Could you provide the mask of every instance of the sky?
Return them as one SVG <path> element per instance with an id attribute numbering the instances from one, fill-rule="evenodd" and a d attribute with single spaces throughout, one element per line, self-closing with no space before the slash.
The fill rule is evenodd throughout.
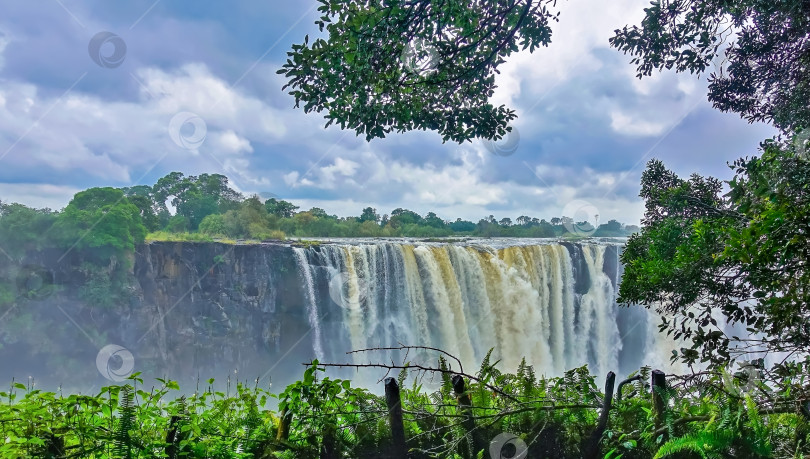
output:
<path id="1" fill-rule="evenodd" d="M 433 131 L 396 134 L 370 142 L 336 126 L 325 128 L 322 115 L 294 108 L 294 98 L 281 89 L 286 79 L 278 73 L 292 44 L 303 42 L 304 35 L 318 36 L 316 0 L 215 2 L 156 0 L 122 2 L 55 0 L 32 2 L 1 0 L 3 12 L 0 22 L 0 201 L 62 209 L 76 192 L 94 186 L 121 187 L 152 183 L 169 172 L 225 174 L 239 192 L 289 200 L 304 209 L 319 207 L 342 216 L 358 215 L 370 205 L 382 215 L 402 206 L 425 215 L 429 210 L 448 220 L 529 216 L 548 219 L 561 215 L 638 224 L 645 206 L 638 196 L 640 176 L 648 159 L 657 158 L 683 177 L 696 172 L 730 180 L 729 160 L 757 154 L 758 143 L 776 134 L 773 128 L 714 110 L 706 98 L 706 80 L 689 74 L 659 73 L 639 81 L 629 57 L 608 46 L 615 29 L 640 22 L 647 0 L 574 0 L 556 3 L 561 15 L 548 48 L 514 54 L 501 68 L 492 102 L 515 108 L 518 118 L 512 125 L 517 133 L 496 145 L 495 151 L 515 151 L 507 156 L 492 154 L 493 147 L 477 140 L 466 144 L 444 143 Z"/>

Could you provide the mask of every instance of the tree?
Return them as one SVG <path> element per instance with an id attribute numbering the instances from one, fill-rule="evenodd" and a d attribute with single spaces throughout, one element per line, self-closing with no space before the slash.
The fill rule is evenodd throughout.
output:
<path id="1" fill-rule="evenodd" d="M 151 198 L 147 195 L 134 195 L 128 197 L 128 200 L 139 209 L 139 213 L 142 221 L 148 232 L 153 232 L 159 230 L 161 226 L 159 217 L 155 212 L 155 205 Z"/>
<path id="2" fill-rule="evenodd" d="M 417 213 L 407 209 L 397 208 L 391 212 L 391 217 L 388 223 L 394 228 L 398 228 L 404 225 L 408 225 L 412 224 L 416 225 L 421 224 L 423 220 L 421 216 Z"/>
<path id="3" fill-rule="evenodd" d="M 158 180 L 152 190 L 153 199 L 157 208 L 157 215 L 164 213 L 168 215 L 166 201 L 171 197 L 171 202 L 176 210 L 176 214 L 186 218 L 190 229 L 195 230 L 205 216 L 216 213 L 221 213 L 238 207 L 242 197 L 239 193 L 229 187 L 227 177 L 219 174 L 206 174 L 185 177 L 182 173 L 172 172 Z"/>
<path id="4" fill-rule="evenodd" d="M 424 224 L 431 227 L 438 228 L 444 228 L 446 225 L 443 219 L 439 217 L 433 212 L 429 212 L 424 219 Z"/>
<path id="5" fill-rule="evenodd" d="M 204 217 L 198 228 L 200 233 L 212 235 L 223 235 L 227 234 L 224 216 L 221 214 L 212 214 Z"/>
<path id="6" fill-rule="evenodd" d="M 16 203 L 7 204 L 0 202 L 0 239 L 3 251 L 10 256 L 20 260 L 29 250 L 37 250 L 49 245 L 47 235 L 56 218 L 57 214 L 49 209 L 35 209 Z M 0 257 L 6 258 L 1 252 Z"/>
<path id="7" fill-rule="evenodd" d="M 376 223 L 378 223 L 381 217 L 377 214 L 376 210 L 370 207 L 366 207 L 368 208 L 363 209 L 362 213 L 358 221 L 362 223 L 369 221 Z"/>
<path id="8" fill-rule="evenodd" d="M 512 222 L 511 218 L 505 217 L 506 218 L 502 218 L 499 223 L 501 226 L 508 227 L 512 226 Z"/>
<path id="9" fill-rule="evenodd" d="M 809 316 L 806 307 L 810 294 L 810 240 L 807 235 L 810 224 L 810 163 L 790 145 L 768 141 L 762 144 L 762 156 L 734 161 L 735 177 L 729 182 L 730 192 L 722 198 L 720 180 L 693 175 L 689 180 L 680 179 L 659 161 L 651 161 L 642 176 L 642 196 L 647 204 L 641 233 L 632 235 L 622 256 L 626 271 L 620 288 L 620 302 L 655 306 L 662 317 L 661 329 L 676 337 L 691 339 L 692 346 L 676 354 L 687 363 L 702 361 L 720 365 L 755 352 L 784 352 L 787 357 L 800 355 L 807 370 L 810 338 Z M 788 358 L 785 364 L 777 365 L 777 374 L 785 375 L 802 368 Z M 727 333 L 729 325 L 746 329 L 741 333 Z M 728 324 L 718 323 L 718 312 Z"/>
<path id="10" fill-rule="evenodd" d="M 593 236 L 601 237 L 622 236 L 624 235 L 624 229 L 621 223 L 616 220 L 612 219 L 607 222 L 607 223 L 599 225 L 599 226 Z"/>
<path id="11" fill-rule="evenodd" d="M 321 208 L 313 207 L 308 212 L 313 216 L 316 218 L 324 218 L 324 219 L 329 217 L 325 210 Z"/>
<path id="12" fill-rule="evenodd" d="M 506 57 L 521 49 L 532 51 L 551 42 L 550 22 L 558 17 L 547 9 L 550 0 L 484 0 L 477 2 L 416 0 L 407 2 L 336 0 L 319 0 L 321 17 L 314 23 L 328 36 L 292 46 L 288 60 L 278 72 L 289 80 L 283 89 L 290 88 L 297 108 L 303 105 L 304 112 L 325 112 L 326 126 L 337 123 L 343 129 L 352 129 L 367 139 L 380 138 L 393 131 L 435 130 L 446 140 L 461 142 L 477 137 L 499 139 L 510 130 L 507 126 L 516 116 L 514 111 L 503 106 L 495 107 L 487 102 L 494 89 L 495 73 Z"/>
<path id="13" fill-rule="evenodd" d="M 300 208 L 287 201 L 270 198 L 264 204 L 267 212 L 280 218 L 292 218 L 295 212 Z"/>
<path id="14" fill-rule="evenodd" d="M 243 200 L 243 196 L 229 186 L 229 180 L 226 176 L 219 174 L 202 174 L 197 177 L 189 177 L 194 180 L 197 187 L 204 196 L 210 196 L 215 198 L 217 205 L 217 209 L 218 213 L 223 213 L 239 207 L 240 202 Z"/>
<path id="15" fill-rule="evenodd" d="M 121 256 L 125 253 L 134 251 L 135 245 L 144 242 L 147 231 L 140 218 L 140 210 L 125 197 L 123 190 L 108 187 L 104 188 L 93 188 L 77 193 L 57 219 L 58 234 L 63 247 L 82 249 L 87 248 L 94 249 L 101 259 Z"/>
<path id="16" fill-rule="evenodd" d="M 165 197 L 162 204 L 157 202 L 153 187 L 146 185 L 139 185 L 131 187 L 120 188 L 130 202 L 139 208 L 142 221 L 149 232 L 157 231 L 168 223 L 168 210 L 162 213 L 165 208 Z"/>
<path id="17" fill-rule="evenodd" d="M 450 229 L 454 232 L 471 232 L 475 231 L 476 227 L 475 223 L 468 221 L 462 220 L 461 218 L 457 218 L 457 220 L 449 225 Z"/>
<path id="18" fill-rule="evenodd" d="M 810 74 L 807 70 L 807 57 L 810 52 L 810 5 L 807 1 L 779 0 L 665 0 L 652 2 L 640 26 L 624 27 L 610 40 L 611 45 L 632 56 L 639 78 L 651 75 L 652 71 L 673 68 L 679 72 L 704 73 L 712 62 L 727 62 L 727 68 L 714 70 L 709 77 L 709 99 L 719 110 L 736 112 L 751 122 L 765 120 L 786 131 L 810 127 Z"/>
<path id="19" fill-rule="evenodd" d="M 152 188 L 152 194 L 158 210 L 156 213 L 161 214 L 169 215 L 169 211 L 166 202 L 168 201 L 169 197 L 181 191 L 180 186 L 183 180 L 184 174 L 177 172 L 171 172 L 158 180 Z"/>

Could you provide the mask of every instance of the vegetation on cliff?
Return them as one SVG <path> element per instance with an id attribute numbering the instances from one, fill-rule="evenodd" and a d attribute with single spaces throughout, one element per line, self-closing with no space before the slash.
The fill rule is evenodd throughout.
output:
<path id="1" fill-rule="evenodd" d="M 475 223 L 458 218 L 454 221 L 444 220 L 431 211 L 424 216 L 408 209 L 398 208 L 382 216 L 374 208 L 366 207 L 358 217 L 338 217 L 316 207 L 302 212 L 293 203 L 273 198 L 263 200 L 257 195 L 246 197 L 229 187 L 227 177 L 216 174 L 189 176 L 174 172 L 160 179 L 152 186 L 142 185 L 120 189 L 108 188 L 94 188 L 78 193 L 64 210 L 34 209 L 18 203 L 0 203 L 0 240 L 11 258 L 20 260 L 27 251 L 48 248 L 63 248 L 67 250 L 92 250 L 98 258 L 120 257 L 146 239 L 171 240 L 209 241 L 215 238 L 264 240 L 291 237 L 443 237 L 457 235 L 495 237 L 558 237 L 568 235 L 591 235 L 599 237 L 627 236 L 638 231 L 638 227 L 611 220 L 594 228 L 590 222 L 576 222 L 569 216 L 555 217 L 548 220 L 522 215 L 513 222 L 511 218 L 497 219 L 491 215 Z"/>

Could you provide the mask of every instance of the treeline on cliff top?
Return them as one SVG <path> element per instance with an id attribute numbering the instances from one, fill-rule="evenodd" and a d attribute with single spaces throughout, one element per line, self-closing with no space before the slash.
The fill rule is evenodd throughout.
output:
<path id="1" fill-rule="evenodd" d="M 27 251 L 46 247 L 93 248 L 108 251 L 130 250 L 148 238 L 172 237 L 172 234 L 199 235 L 198 239 L 214 238 L 253 239 L 283 239 L 287 236 L 304 237 L 436 237 L 456 235 L 518 237 L 554 237 L 566 235 L 626 236 L 639 230 L 637 226 L 626 226 L 614 219 L 594 228 L 589 222 L 576 222 L 568 215 L 547 220 L 523 215 L 514 220 L 507 218 L 497 219 L 491 215 L 475 223 L 458 218 L 454 221 L 444 220 L 431 211 L 424 216 L 407 209 L 398 208 L 382 216 L 374 208 L 366 207 L 359 216 L 338 217 L 316 207 L 304 211 L 290 202 L 272 197 L 264 199 L 257 195 L 246 197 L 230 187 L 226 176 L 215 174 L 189 176 L 173 171 L 151 186 L 145 185 L 123 188 L 93 188 L 77 193 L 64 210 L 34 209 L 21 204 L 0 202 L 0 246 L 13 258 L 20 258 Z"/>

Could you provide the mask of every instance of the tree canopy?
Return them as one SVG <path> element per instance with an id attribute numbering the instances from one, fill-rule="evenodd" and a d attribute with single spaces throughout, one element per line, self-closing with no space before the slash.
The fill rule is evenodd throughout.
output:
<path id="1" fill-rule="evenodd" d="M 785 131 L 794 131 L 810 126 L 810 72 L 808 65 L 810 53 L 810 2 L 795 0 L 664 0 L 651 2 L 640 25 L 628 26 L 618 30 L 610 41 L 613 46 L 633 56 L 632 63 L 636 65 L 638 77 L 649 76 L 654 69 L 674 69 L 679 72 L 703 73 L 710 69 L 712 62 L 718 64 L 709 77 L 709 99 L 718 110 L 735 112 L 750 121 L 766 121 Z"/>
<path id="2" fill-rule="evenodd" d="M 651 161 L 643 175 L 641 196 L 646 200 L 646 211 L 641 232 L 631 237 L 622 256 L 626 271 L 620 289 L 620 301 L 657 308 L 662 318 L 661 329 L 674 336 L 691 340 L 691 346 L 681 350 L 677 356 L 687 363 L 702 362 L 725 364 L 730 360 L 777 352 L 784 356 L 805 358 L 810 338 L 810 318 L 806 306 L 810 297 L 810 273 L 807 268 L 810 257 L 810 193 L 810 162 L 797 152 L 792 144 L 767 141 L 762 146 L 762 156 L 734 161 L 735 178 L 728 182 L 731 191 L 721 197 L 722 182 L 695 174 L 688 180 L 681 179 L 657 161 Z M 789 366 L 799 365 L 789 357 L 786 364 L 776 366 L 787 375 Z"/>
<path id="3" fill-rule="evenodd" d="M 77 193 L 71 201 L 59 215 L 56 222 L 58 239 L 61 239 L 61 246 L 69 248 L 90 248 L 104 251 L 102 256 L 107 257 L 124 252 L 134 251 L 135 245 L 143 242 L 147 233 L 146 229 L 141 219 L 141 211 L 126 198 L 122 190 L 108 187 L 103 188 L 93 188 Z"/>
<path id="4" fill-rule="evenodd" d="M 384 137 L 392 131 L 431 130 L 438 132 L 445 141 L 463 142 L 474 138 L 499 139 L 512 129 L 508 125 L 516 116 L 514 111 L 504 106 L 495 107 L 487 101 L 495 89 L 495 74 L 505 58 L 517 51 L 547 46 L 551 40 L 550 22 L 558 17 L 547 8 L 554 0 L 483 0 L 475 2 L 456 0 L 437 1 L 429 0 L 319 0 L 317 27 L 325 36 L 293 45 L 286 62 L 279 72 L 285 76 L 296 107 L 325 114 L 327 127 L 333 123 L 371 139 Z"/>

